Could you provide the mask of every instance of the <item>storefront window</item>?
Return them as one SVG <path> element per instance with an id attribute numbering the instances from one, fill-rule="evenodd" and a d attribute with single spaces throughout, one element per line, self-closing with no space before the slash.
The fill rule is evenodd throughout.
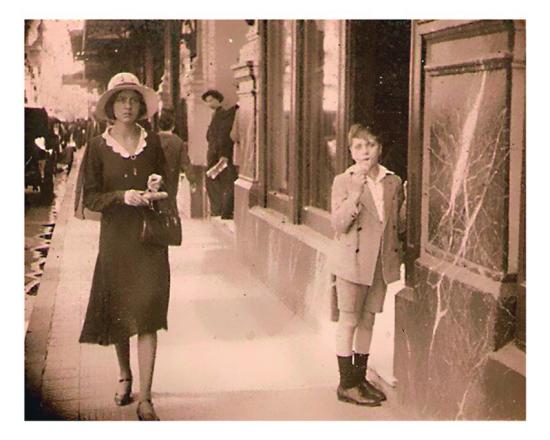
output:
<path id="1" fill-rule="evenodd" d="M 310 145 L 314 162 L 312 169 L 311 178 L 310 205 L 325 210 L 330 210 L 330 195 L 332 183 L 336 172 L 337 128 L 337 117 L 339 97 L 339 20 L 316 20 L 309 23 L 308 59 L 312 62 L 312 68 L 306 81 L 306 85 L 311 102 L 309 111 L 311 120 Z"/>
<path id="2" fill-rule="evenodd" d="M 268 95 L 268 109 L 269 115 L 268 120 L 269 132 L 269 161 L 268 174 L 269 190 L 284 194 L 288 193 L 289 172 L 288 165 L 290 137 L 290 121 L 292 110 L 292 100 L 293 96 L 292 81 L 293 28 L 294 21 L 286 20 L 284 21 L 274 21 L 270 23 L 269 36 L 270 45 L 269 49 L 270 53 L 269 60 L 270 91 Z"/>

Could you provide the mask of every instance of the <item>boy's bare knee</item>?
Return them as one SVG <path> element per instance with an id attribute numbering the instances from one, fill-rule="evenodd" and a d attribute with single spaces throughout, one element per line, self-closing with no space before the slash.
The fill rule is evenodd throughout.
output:
<path id="1" fill-rule="evenodd" d="M 359 323 L 359 317 L 357 313 L 355 312 L 344 311 L 340 311 L 339 320 L 343 325 L 346 325 L 352 327 L 356 327 Z"/>
<path id="2" fill-rule="evenodd" d="M 363 328 L 367 329 L 371 329 L 374 327 L 375 317 L 375 313 L 367 312 L 365 312 L 362 317 L 361 322 L 358 324 Z"/>

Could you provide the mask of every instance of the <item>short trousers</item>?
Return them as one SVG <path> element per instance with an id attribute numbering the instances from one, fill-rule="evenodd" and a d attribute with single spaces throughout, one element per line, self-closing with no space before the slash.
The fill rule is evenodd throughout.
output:
<path id="1" fill-rule="evenodd" d="M 361 315 L 365 312 L 376 313 L 382 313 L 387 287 L 383 278 L 380 257 L 377 262 L 372 284 L 371 286 L 354 283 L 336 276 L 336 286 L 338 302 L 338 310 L 345 312 L 355 312 Z"/>

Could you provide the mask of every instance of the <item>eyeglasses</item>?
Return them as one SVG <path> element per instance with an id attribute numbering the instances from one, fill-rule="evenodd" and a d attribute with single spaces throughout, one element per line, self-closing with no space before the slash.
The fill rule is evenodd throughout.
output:
<path id="1" fill-rule="evenodd" d="M 138 105 L 140 104 L 140 100 L 138 97 L 130 96 L 120 96 L 120 95 L 116 97 L 115 102 L 124 104 L 129 103 L 133 105 Z"/>

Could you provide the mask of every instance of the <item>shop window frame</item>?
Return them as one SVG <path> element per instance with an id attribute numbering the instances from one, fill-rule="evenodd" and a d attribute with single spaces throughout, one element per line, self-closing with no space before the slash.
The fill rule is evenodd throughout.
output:
<path id="1" fill-rule="evenodd" d="M 288 124 L 288 152 L 286 157 L 287 191 L 284 192 L 272 187 L 271 179 L 269 174 L 278 155 L 273 149 L 279 147 L 276 137 L 281 135 L 277 131 L 272 112 L 273 107 L 270 100 L 282 86 L 282 78 L 276 70 L 279 66 L 273 62 L 280 62 L 284 50 L 279 33 L 283 31 L 284 20 L 268 20 L 266 24 L 266 44 L 264 49 L 266 62 L 266 107 L 265 118 L 266 168 L 264 176 L 265 182 L 265 206 L 281 213 L 293 223 L 297 223 L 298 219 L 296 214 L 299 192 L 297 188 L 298 173 L 296 169 L 299 165 L 297 144 L 299 140 L 297 129 L 299 122 L 299 104 L 297 98 L 299 94 L 297 56 L 301 53 L 300 42 L 301 27 L 299 20 L 288 20 L 291 24 L 291 38 L 292 42 L 290 64 L 290 110 Z"/>
<path id="2" fill-rule="evenodd" d="M 332 238 L 334 234 L 331 224 L 331 212 L 315 206 L 310 202 L 316 189 L 316 175 L 319 171 L 319 162 L 314 160 L 318 155 L 319 145 L 314 145 L 311 132 L 319 127 L 312 127 L 310 113 L 311 109 L 304 105 L 303 112 L 302 137 L 303 141 L 302 156 L 302 180 L 301 191 L 303 203 L 300 209 L 300 217 L 301 223 L 328 238 Z M 349 156 L 346 139 L 346 135 L 350 122 L 350 94 L 352 82 L 350 64 L 351 60 L 350 53 L 350 21 L 341 20 L 339 25 L 338 40 L 339 45 L 338 66 L 338 103 L 336 115 L 336 152 L 335 175 L 342 173 L 347 168 L 349 161 Z M 303 43 L 304 47 L 303 68 L 301 80 L 304 85 L 304 92 L 301 96 L 303 102 L 307 102 L 307 94 L 317 92 L 313 90 L 306 90 L 307 85 L 311 83 L 310 79 L 312 74 L 310 68 L 313 64 L 310 59 L 313 55 L 309 46 L 312 38 L 311 31 L 315 25 L 312 19 L 304 22 Z"/>

